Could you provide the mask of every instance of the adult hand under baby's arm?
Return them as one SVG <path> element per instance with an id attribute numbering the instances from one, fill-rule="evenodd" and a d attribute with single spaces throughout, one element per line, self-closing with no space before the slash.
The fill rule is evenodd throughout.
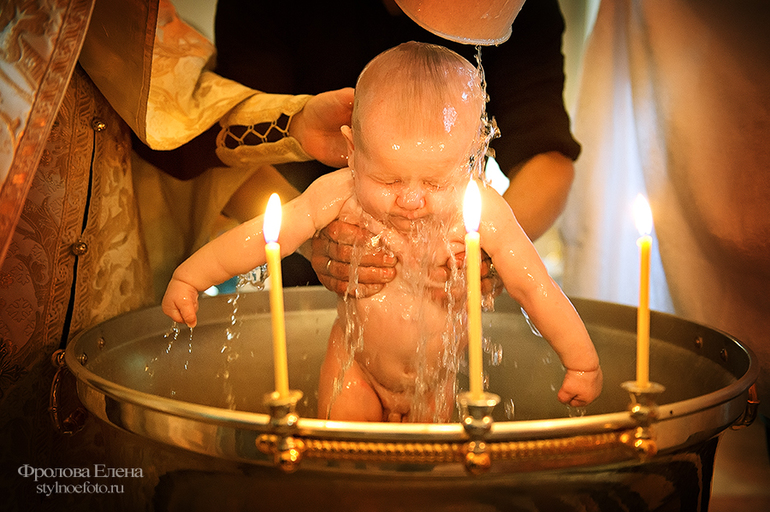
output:
<path id="1" fill-rule="evenodd" d="M 311 263 L 322 284 L 329 289 L 341 295 L 348 291 L 351 259 L 353 255 L 354 246 L 363 246 L 372 238 L 372 234 L 364 228 L 336 219 L 320 231 L 312 240 L 312 248 Z M 358 265 L 358 284 L 354 292 L 359 299 L 376 294 L 396 276 L 396 257 L 381 244 L 377 244 L 363 254 Z"/>
<path id="2" fill-rule="evenodd" d="M 192 286 L 178 279 L 172 277 L 162 301 L 162 311 L 174 321 L 178 323 L 183 323 L 192 328 L 197 324 L 198 296 L 198 291 Z"/>
<path id="3" fill-rule="evenodd" d="M 561 388 L 558 393 L 558 398 L 561 403 L 575 407 L 580 407 L 588 405 L 600 395 L 603 381 L 603 374 L 600 366 L 596 369 L 587 371 L 567 369 Z"/>

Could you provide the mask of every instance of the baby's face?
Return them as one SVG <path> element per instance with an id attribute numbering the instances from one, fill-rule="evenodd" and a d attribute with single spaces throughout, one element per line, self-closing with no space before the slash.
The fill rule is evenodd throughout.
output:
<path id="1" fill-rule="evenodd" d="M 463 195 L 469 178 L 468 163 L 472 148 L 477 141 L 479 121 L 477 116 L 454 115 L 451 129 L 434 131 L 417 135 L 396 127 L 386 121 L 370 117 L 362 124 L 363 148 L 351 148 L 349 162 L 355 173 L 355 185 L 356 197 L 364 210 L 380 222 L 401 232 L 409 232 L 416 221 L 436 220 L 440 222 L 447 222 L 459 211 Z"/>

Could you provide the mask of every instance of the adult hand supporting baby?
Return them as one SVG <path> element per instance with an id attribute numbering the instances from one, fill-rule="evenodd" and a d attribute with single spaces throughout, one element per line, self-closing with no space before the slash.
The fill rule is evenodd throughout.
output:
<path id="1" fill-rule="evenodd" d="M 312 240 L 312 248 L 311 263 L 321 283 L 330 290 L 340 294 L 346 293 L 349 285 L 350 267 L 354 246 L 362 246 L 372 239 L 373 234 L 364 228 L 338 220 L 335 220 L 318 233 Z M 376 294 L 389 282 L 393 280 L 396 274 L 395 266 L 397 261 L 395 256 L 383 246 L 378 244 L 361 257 L 358 267 L 358 284 L 355 297 L 362 298 Z"/>
<path id="2" fill-rule="evenodd" d="M 347 165 L 347 146 L 340 130 L 341 126 L 350 124 L 353 105 L 354 89 L 349 87 L 342 89 L 320 93 L 309 99 L 302 110 L 294 115 L 289 126 L 289 134 L 298 140 L 303 148 L 310 156 L 327 165 L 334 167 L 343 167 Z"/>
<path id="3" fill-rule="evenodd" d="M 350 272 L 350 265 L 354 244 L 361 246 L 371 239 L 372 234 L 364 228 L 338 220 L 335 220 L 313 237 L 311 263 L 322 284 L 334 293 L 345 294 L 348 288 Z M 383 246 L 375 246 L 373 250 L 363 255 L 359 263 L 357 297 L 362 298 L 376 294 L 395 277 L 396 257 Z M 428 281 L 438 285 L 430 289 L 434 299 L 441 302 L 446 301 L 451 293 L 457 300 L 466 293 L 464 287 L 457 287 L 448 290 L 443 284 L 449 281 L 451 271 L 448 264 L 432 269 Z M 490 257 L 483 251 L 481 272 L 482 282 L 482 295 L 495 297 L 503 291 L 503 282 L 494 270 Z M 461 268 L 464 263 L 464 253 L 457 254 L 456 265 Z"/>
<path id="4" fill-rule="evenodd" d="M 448 287 L 443 284 L 449 282 L 452 270 L 447 260 L 447 264 L 431 269 L 429 277 L 429 282 L 438 284 L 431 289 L 433 299 L 438 302 L 446 302 L 451 296 L 456 301 L 460 300 L 466 296 L 467 290 L 462 281 L 458 282 L 455 287 Z M 481 273 L 481 292 L 482 298 L 489 297 L 493 298 L 499 295 L 503 291 L 504 287 L 502 280 L 495 271 L 490 257 L 482 248 Z M 462 269 L 464 265 L 465 253 L 461 252 L 455 255 L 455 262 L 456 268 Z"/>

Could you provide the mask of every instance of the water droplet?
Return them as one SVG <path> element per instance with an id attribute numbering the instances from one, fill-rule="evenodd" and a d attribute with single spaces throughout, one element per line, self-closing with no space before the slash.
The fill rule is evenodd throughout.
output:
<path id="1" fill-rule="evenodd" d="M 237 288 L 241 288 L 247 285 L 252 285 L 258 290 L 264 290 L 266 280 L 269 275 L 266 264 L 256 268 L 245 274 L 238 276 L 238 280 L 236 286 Z"/>
<path id="2" fill-rule="evenodd" d="M 176 322 L 172 322 L 172 325 L 170 329 L 163 335 L 164 339 L 171 337 L 173 339 L 171 340 L 176 340 L 179 334 L 180 330 L 179 326 Z"/>
<path id="3" fill-rule="evenodd" d="M 581 417 L 585 416 L 586 412 L 586 408 L 584 407 L 573 407 L 568 405 L 567 407 L 568 411 L 568 417 L 572 418 Z"/>
<path id="4" fill-rule="evenodd" d="M 485 312 L 495 312 L 495 296 L 491 294 L 486 294 L 482 296 L 482 310 Z"/>
<path id="5" fill-rule="evenodd" d="M 490 348 L 490 352 L 491 356 L 490 364 L 493 366 L 498 366 L 502 363 L 503 355 L 503 349 L 502 345 L 497 343 L 493 343 Z"/>
<path id="6" fill-rule="evenodd" d="M 505 415 L 508 420 L 513 420 L 514 418 L 514 414 L 515 410 L 514 403 L 512 398 L 510 398 L 503 402 Z"/>

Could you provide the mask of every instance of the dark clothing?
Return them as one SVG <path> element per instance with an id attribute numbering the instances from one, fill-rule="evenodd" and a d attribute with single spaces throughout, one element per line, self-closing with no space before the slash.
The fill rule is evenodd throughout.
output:
<path id="1" fill-rule="evenodd" d="M 376 55 L 405 41 L 415 40 L 448 46 L 475 64 L 476 47 L 451 42 L 425 31 L 405 15 L 394 16 L 388 13 L 381 0 L 337 0 L 333 2 L 270 2 L 247 0 L 219 0 L 216 21 L 217 73 L 264 92 L 296 94 L 315 94 L 348 86 L 353 87 L 361 70 Z M 495 117 L 502 134 L 492 145 L 501 168 L 506 173 L 539 153 L 556 150 L 575 160 L 581 148 L 571 135 L 569 118 L 563 104 L 564 64 L 560 43 L 565 24 L 556 0 L 531 0 L 526 2 L 514 23 L 511 38 L 498 47 L 482 47 L 482 64 L 486 73 L 489 98 L 488 112 Z"/>

